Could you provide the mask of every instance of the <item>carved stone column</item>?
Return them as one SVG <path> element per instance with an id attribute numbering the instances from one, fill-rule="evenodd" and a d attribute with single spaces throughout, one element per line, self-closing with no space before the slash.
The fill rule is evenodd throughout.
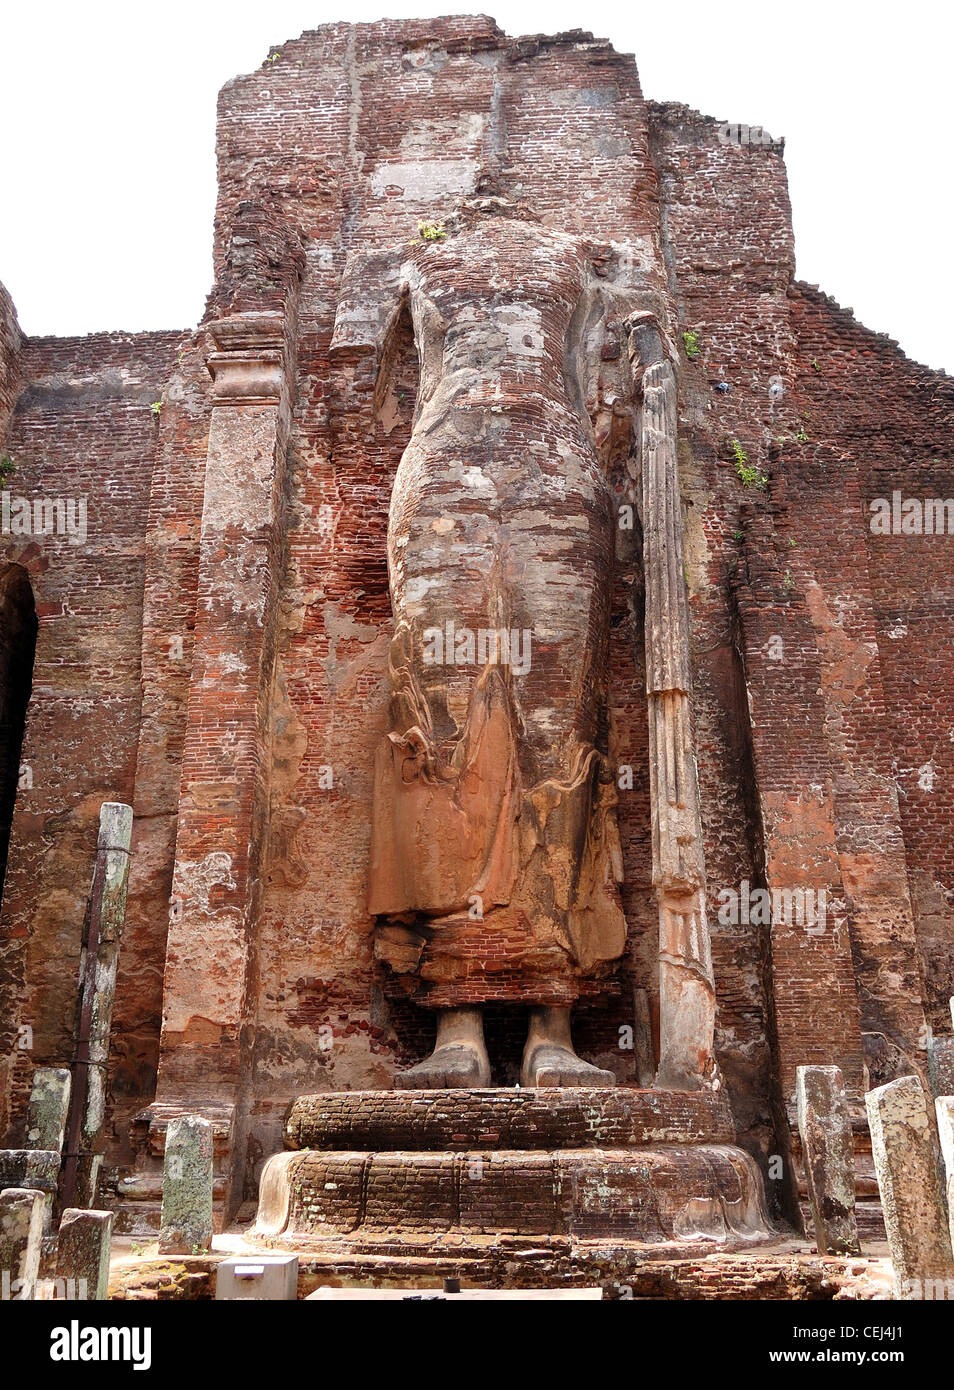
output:
<path id="1" fill-rule="evenodd" d="M 682 523 L 678 478 L 676 378 L 657 329 L 642 322 L 632 329 L 631 352 L 642 361 L 641 464 L 643 551 L 646 602 L 645 633 L 653 837 L 653 879 L 659 907 L 660 1057 L 656 1086 L 669 1089 L 697 1089 L 717 1083 L 713 1053 L 715 1000 L 705 899 L 705 874 L 697 776 L 691 729 L 689 635 Z"/>
<path id="2" fill-rule="evenodd" d="M 162 1153 L 165 1126 L 184 1110 L 212 1121 L 218 1148 L 220 1216 L 225 1219 L 241 1186 L 231 1183 L 244 1145 L 242 1093 L 251 1040 L 246 988 L 253 953 L 268 793 L 268 699 L 274 659 L 276 597 L 281 559 L 281 517 L 293 369 L 286 312 L 257 311 L 233 314 L 210 325 L 215 349 L 207 358 L 214 385 L 202 518 L 195 633 L 164 983 L 164 999 L 157 1097 L 149 1113 L 149 1150 Z"/>

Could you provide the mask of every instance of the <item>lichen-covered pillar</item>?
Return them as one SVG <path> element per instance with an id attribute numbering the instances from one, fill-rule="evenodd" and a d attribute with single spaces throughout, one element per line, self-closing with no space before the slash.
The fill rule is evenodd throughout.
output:
<path id="1" fill-rule="evenodd" d="M 101 1131 L 105 1114 L 107 1070 L 117 970 L 125 917 L 133 816 L 132 807 L 119 803 L 105 803 L 101 810 L 98 851 L 103 867 L 97 951 L 91 981 L 92 992 L 86 1098 L 82 1126 L 82 1141 L 87 1151 L 93 1149 Z"/>
<path id="2" fill-rule="evenodd" d="M 34 1070 L 27 1119 L 27 1146 L 32 1149 L 47 1150 L 62 1152 L 68 1119 L 71 1090 L 71 1072 L 66 1068 L 41 1067 Z"/>
<path id="3" fill-rule="evenodd" d="M 893 1267 L 896 1297 L 910 1299 L 934 1298 L 939 1287 L 954 1290 L 954 1259 L 945 1201 L 939 1174 L 932 1129 L 922 1084 L 916 1076 L 905 1076 L 867 1093 L 866 1098 L 873 1155 Z"/>
<path id="4" fill-rule="evenodd" d="M 852 1130 L 842 1072 L 835 1066 L 802 1066 L 797 1069 L 797 1114 L 808 1193 L 819 1254 L 859 1255 L 860 1250 L 855 1209 L 855 1181 Z"/>
<path id="5" fill-rule="evenodd" d="M 193 1254 L 210 1248 L 213 1231 L 213 1133 L 211 1123 L 198 1115 L 183 1115 L 172 1121 L 167 1128 L 164 1159 L 161 1225 L 159 1235 L 159 1252 L 166 1254 Z"/>
<path id="6" fill-rule="evenodd" d="M 44 1221 L 45 1195 L 40 1190 L 21 1188 L 7 1188 L 0 1191 L 0 1293 L 3 1299 L 33 1299 L 39 1269 Z"/>
<path id="7" fill-rule="evenodd" d="M 57 1280 L 65 1280 L 68 1294 L 75 1289 L 75 1296 L 83 1300 L 102 1301 L 107 1299 L 113 1212 L 68 1209 L 63 1212 L 57 1237 L 56 1270 Z"/>
<path id="8" fill-rule="evenodd" d="M 268 807 L 268 725 L 282 541 L 281 533 L 287 439 L 294 377 L 293 316 L 277 309 L 233 314 L 210 325 L 215 348 L 207 361 L 214 385 L 202 518 L 194 650 L 183 761 L 172 899 L 165 968 L 163 1018 L 156 1103 L 150 1108 L 150 1145 L 157 1150 L 165 1123 L 181 1112 L 204 1114 L 214 1121 L 223 1144 L 224 1216 L 231 1208 L 232 1164 L 242 1165 L 242 1082 L 248 1070 L 247 984 L 254 943 Z"/>
<path id="9" fill-rule="evenodd" d="M 954 1036 L 932 1036 L 927 1043 L 928 1067 L 931 1089 L 934 1097 L 954 1096 Z"/>
<path id="10" fill-rule="evenodd" d="M 101 806 L 97 853 L 80 965 L 81 991 L 68 1128 L 61 1189 L 64 1205 L 90 1206 L 94 1200 L 98 1164 L 94 1162 L 105 1118 L 107 1071 L 117 968 L 125 918 L 133 813 L 129 805 L 108 802 Z"/>
<path id="11" fill-rule="evenodd" d="M 646 598 L 645 635 L 650 754 L 654 886 L 657 894 L 660 927 L 659 958 L 660 1061 L 655 1084 L 663 1089 L 697 1089 L 717 1082 L 713 1050 L 715 998 L 705 900 L 705 872 L 696 765 L 691 732 L 689 630 L 684 563 L 683 531 L 678 479 L 676 378 L 671 363 L 665 359 L 652 362 L 644 371 L 641 432 L 643 552 Z"/>

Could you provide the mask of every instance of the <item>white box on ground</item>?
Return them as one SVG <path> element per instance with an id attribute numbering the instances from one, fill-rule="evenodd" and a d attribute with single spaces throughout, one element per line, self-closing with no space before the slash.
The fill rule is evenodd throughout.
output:
<path id="1" fill-rule="evenodd" d="M 215 1300 L 295 1300 L 297 1296 L 298 1260 L 296 1255 L 252 1255 L 232 1256 L 222 1261 L 217 1267 Z"/>

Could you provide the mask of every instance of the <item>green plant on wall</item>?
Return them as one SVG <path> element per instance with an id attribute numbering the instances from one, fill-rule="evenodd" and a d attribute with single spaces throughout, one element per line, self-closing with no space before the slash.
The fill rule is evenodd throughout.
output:
<path id="1" fill-rule="evenodd" d="M 756 466 L 749 463 L 747 454 L 743 446 L 737 438 L 731 438 L 730 443 L 736 473 L 745 487 L 753 486 L 763 491 L 767 487 L 768 479 Z"/>
<path id="2" fill-rule="evenodd" d="M 150 409 L 155 418 L 159 419 L 162 408 L 162 403 L 161 400 L 150 403 Z"/>
<path id="3" fill-rule="evenodd" d="M 418 224 L 419 236 L 426 242 L 434 242 L 444 240 L 447 234 L 443 221 L 429 220 L 421 220 Z"/>
<path id="4" fill-rule="evenodd" d="M 697 333 L 692 330 L 686 330 L 682 336 L 685 350 L 687 358 L 691 361 L 695 361 L 701 354 L 701 347 Z"/>
<path id="5" fill-rule="evenodd" d="M 15 470 L 16 466 L 12 459 L 8 455 L 4 455 L 0 461 L 0 483 L 5 482 Z"/>

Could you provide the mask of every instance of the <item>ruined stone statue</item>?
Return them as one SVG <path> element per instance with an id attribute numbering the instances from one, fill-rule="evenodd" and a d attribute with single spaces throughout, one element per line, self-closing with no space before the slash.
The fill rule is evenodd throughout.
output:
<path id="1" fill-rule="evenodd" d="M 614 771 L 608 763 L 607 662 L 616 511 L 587 404 L 587 367 L 612 305 L 598 248 L 549 229 L 499 199 L 474 199 L 445 227 L 426 228 L 419 245 L 376 258 L 373 277 L 358 260 L 347 271 L 332 347 L 333 359 L 373 351 L 380 374 L 401 309 L 409 313 L 421 372 L 413 429 L 395 478 L 388 527 L 388 559 L 394 631 L 390 657 L 391 728 L 378 750 L 375 768 L 369 908 L 377 920 L 375 951 L 418 1001 L 438 1011 L 434 1053 L 399 1078 L 401 1087 L 479 1087 L 491 1081 L 480 1006 L 492 1000 L 532 1006 L 521 1076 L 523 1086 L 612 1085 L 615 1077 L 575 1055 L 569 1019 L 583 980 L 603 974 L 624 949 L 626 928 L 618 887 L 622 875 Z M 391 301 L 372 300 L 367 287 L 386 281 Z M 632 436 L 635 415 L 626 408 L 624 429 Z"/>

